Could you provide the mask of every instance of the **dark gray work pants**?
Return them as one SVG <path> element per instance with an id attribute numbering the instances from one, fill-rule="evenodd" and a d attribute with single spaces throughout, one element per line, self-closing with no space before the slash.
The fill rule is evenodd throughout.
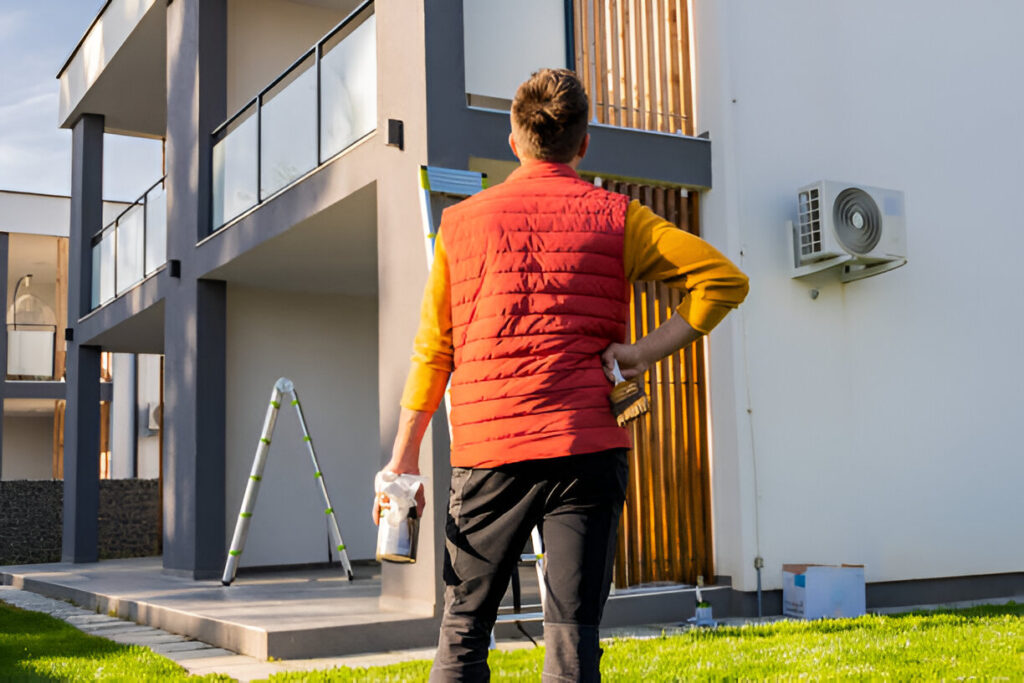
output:
<path id="1" fill-rule="evenodd" d="M 547 599 L 544 605 L 545 681 L 598 681 L 601 651 L 597 631 L 610 586 L 617 528 L 625 496 L 627 477 L 627 451 L 623 448 L 596 453 L 517 463 L 492 469 L 453 468 L 446 533 L 445 582 L 445 612 L 430 681 L 488 681 L 490 676 L 487 659 L 490 636 L 500 603 L 533 526 L 539 526 L 544 542 L 544 564 Z"/>

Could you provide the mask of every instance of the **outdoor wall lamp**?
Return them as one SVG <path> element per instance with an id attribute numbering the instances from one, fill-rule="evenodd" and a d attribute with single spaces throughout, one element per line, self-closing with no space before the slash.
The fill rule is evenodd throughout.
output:
<path id="1" fill-rule="evenodd" d="M 18 292 L 23 283 L 27 286 L 29 286 L 33 274 L 30 273 L 23 276 L 17 281 L 12 298 L 12 306 L 13 310 L 12 317 L 12 322 L 16 329 L 17 323 L 16 317 L 17 315 L 17 298 Z"/>

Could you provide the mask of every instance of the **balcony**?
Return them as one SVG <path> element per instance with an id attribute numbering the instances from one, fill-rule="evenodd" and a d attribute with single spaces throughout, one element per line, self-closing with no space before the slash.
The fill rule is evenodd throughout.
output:
<path id="1" fill-rule="evenodd" d="M 376 24 L 372 0 L 366 0 L 213 133 L 212 174 L 212 230 L 216 231 L 291 185 L 375 131 L 377 124 Z"/>
<path id="2" fill-rule="evenodd" d="M 104 114 L 106 131 L 111 132 L 159 137 L 163 136 L 166 128 L 166 8 L 169 3 L 152 0 L 107 0 L 57 75 L 60 85 L 58 121 L 61 127 L 70 128 L 83 113 Z"/>
<path id="3" fill-rule="evenodd" d="M 167 224 L 165 179 L 161 178 L 114 220 L 91 239 L 92 259 L 91 309 L 94 310 L 108 303 L 152 274 L 166 262 Z"/>

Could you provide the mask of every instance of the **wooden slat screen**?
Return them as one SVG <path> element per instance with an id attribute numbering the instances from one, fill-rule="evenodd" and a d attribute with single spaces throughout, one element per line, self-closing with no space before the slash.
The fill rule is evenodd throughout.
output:
<path id="1" fill-rule="evenodd" d="M 574 0 L 573 9 L 576 70 L 582 79 L 591 100 L 592 120 L 611 125 L 693 135 L 689 21 L 687 0 Z"/>
<path id="2" fill-rule="evenodd" d="M 54 408 L 52 473 L 53 479 L 63 479 L 64 473 L 63 461 L 64 451 L 64 431 L 66 419 L 66 400 L 57 400 Z M 110 479 L 110 460 L 111 456 L 110 445 L 110 401 L 100 401 L 100 434 L 99 479 Z"/>
<path id="3" fill-rule="evenodd" d="M 615 567 L 615 585 L 623 587 L 655 582 L 695 583 L 699 575 L 710 583 L 713 579 L 710 473 L 704 340 L 699 341 L 655 365 L 647 374 L 645 387 L 651 402 L 651 412 L 632 423 L 634 448 L 630 456 L 629 488 L 620 528 Z M 661 216 L 688 231 L 698 233 L 698 194 L 683 196 L 679 189 L 605 180 L 604 187 L 639 200 Z M 630 310 L 631 341 L 642 336 L 672 316 L 682 297 L 681 293 L 659 283 L 635 283 Z"/>

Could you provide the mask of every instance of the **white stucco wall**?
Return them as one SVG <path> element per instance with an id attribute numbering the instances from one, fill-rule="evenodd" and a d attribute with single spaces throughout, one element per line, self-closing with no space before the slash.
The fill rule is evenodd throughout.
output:
<path id="1" fill-rule="evenodd" d="M 377 386 L 377 303 L 375 298 L 256 289 L 229 284 L 227 325 L 226 534 L 230 542 L 274 383 L 282 375 L 294 381 L 351 560 L 373 557 L 376 531 L 369 516 L 373 499 L 372 480 L 379 466 L 380 449 Z M 282 565 L 327 561 L 327 534 L 323 503 L 317 489 L 294 409 L 285 402 L 280 411 L 241 566 Z"/>
<path id="2" fill-rule="evenodd" d="M 66 196 L 29 193 L 0 190 L 0 232 L 19 233 L 65 237 L 69 236 L 70 214 L 70 199 Z M 106 225 L 117 217 L 129 205 L 122 202 L 104 201 L 103 206 L 103 224 Z"/>
<path id="3" fill-rule="evenodd" d="M 233 114 L 296 60 L 348 14 L 358 3 L 354 0 L 338 0 L 330 4 L 316 5 L 286 0 L 228 0 L 228 32 L 227 109 L 229 115 Z"/>
<path id="4" fill-rule="evenodd" d="M 160 355 L 114 353 L 112 366 L 113 388 L 111 415 L 111 478 L 131 478 L 150 479 L 159 477 L 159 430 L 149 430 L 148 412 L 151 405 L 158 405 L 160 400 Z"/>
<path id="5" fill-rule="evenodd" d="M 519 85 L 535 71 L 542 67 L 557 68 L 565 66 L 565 4 L 560 0 L 521 0 L 517 2 L 499 3 L 488 0 L 463 0 L 465 85 L 467 93 L 506 100 L 512 100 Z"/>
<path id="6" fill-rule="evenodd" d="M 49 480 L 53 478 L 52 465 L 53 443 L 53 416 L 8 416 L 4 415 L 3 420 L 3 443 L 2 476 L 4 480 Z"/>
<path id="7" fill-rule="evenodd" d="M 1024 564 L 1019 494 L 1024 468 L 1017 425 L 1024 398 L 1024 322 L 1018 314 L 1021 288 L 1010 260 L 1024 249 L 1024 231 L 1013 207 L 1024 175 L 1024 90 L 1016 86 L 1024 54 L 1016 29 L 1024 22 L 1024 5 L 989 0 L 969 6 L 924 1 L 832 3 L 799 0 L 765 3 L 726 0 L 694 3 L 698 88 L 698 130 L 711 132 L 715 188 L 704 197 L 702 219 L 704 234 L 742 264 L 753 285 L 746 305 L 711 336 L 717 570 L 744 591 L 755 588 L 753 559 L 758 552 L 766 559 L 765 588 L 780 588 L 783 562 L 864 562 L 868 582 L 1019 571 Z M 906 193 L 909 265 L 893 272 L 844 286 L 828 278 L 807 282 L 789 279 L 790 253 L 784 223 L 795 216 L 796 188 L 818 179 L 836 179 L 902 190 Z"/>
<path id="8" fill-rule="evenodd" d="M 138 402 L 140 411 L 139 418 L 147 417 L 150 405 L 158 405 L 160 401 L 160 364 L 161 356 L 152 354 L 138 354 L 137 359 Z M 137 450 L 137 478 L 150 479 L 159 478 L 159 440 L 161 436 L 159 431 L 149 431 L 147 418 L 146 423 L 140 423 Z"/>
<path id="9" fill-rule="evenodd" d="M 113 353 L 112 358 L 112 372 L 113 382 L 110 418 L 111 422 L 110 437 L 110 478 L 116 479 L 131 478 L 135 477 L 135 450 L 137 410 L 135 402 L 135 361 L 132 354 L 122 353 Z"/>

